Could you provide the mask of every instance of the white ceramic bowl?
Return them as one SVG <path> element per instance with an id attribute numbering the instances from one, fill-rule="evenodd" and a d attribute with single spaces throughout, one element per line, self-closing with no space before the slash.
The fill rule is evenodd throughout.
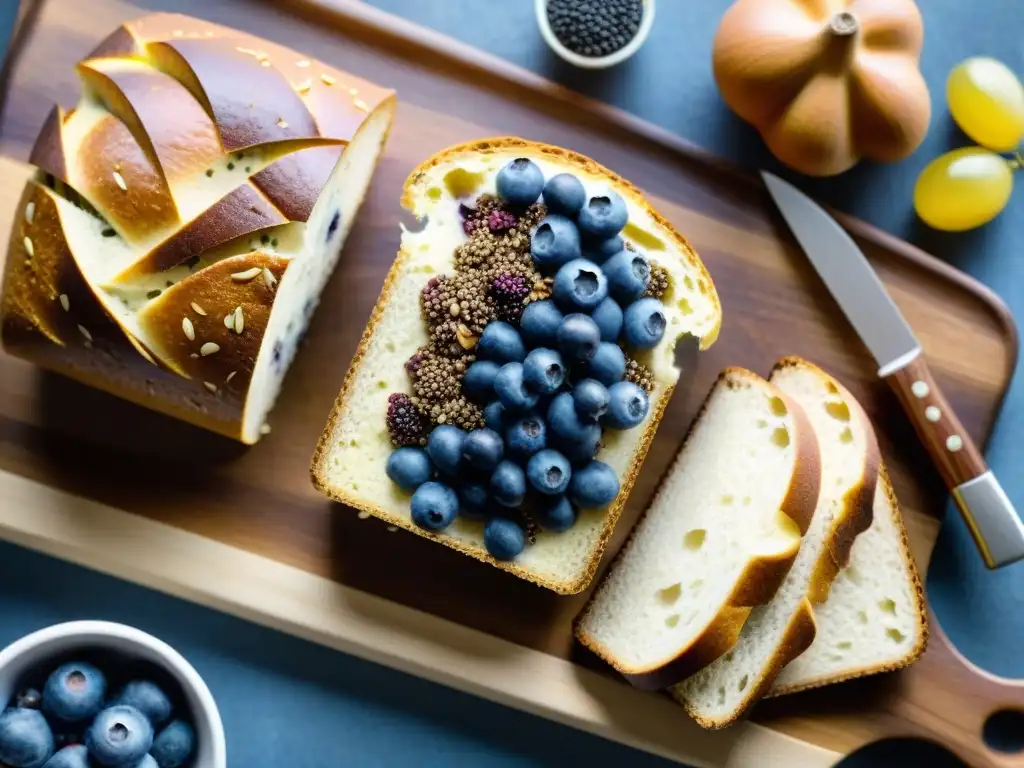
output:
<path id="1" fill-rule="evenodd" d="M 155 637 L 131 627 L 114 623 L 95 621 L 80 621 L 55 625 L 33 633 L 13 643 L 0 652 L 0 707 L 16 694 L 15 687 L 24 675 L 51 659 L 63 658 L 75 651 L 103 650 L 114 651 L 130 660 L 151 663 L 165 670 L 179 685 L 185 697 L 191 719 L 196 729 L 197 753 L 194 763 L 195 768 L 226 768 L 226 740 L 221 717 L 210 691 L 194 668 L 175 650 Z"/>
<path id="2" fill-rule="evenodd" d="M 636 35 L 622 48 L 608 56 L 600 57 L 589 57 L 578 54 L 570 50 L 559 41 L 550 25 L 547 10 L 549 0 L 535 0 L 535 9 L 538 25 L 544 39 L 552 50 L 565 61 L 582 68 L 593 69 L 602 69 L 614 66 L 630 58 L 645 42 L 653 25 L 656 6 L 655 0 L 643 0 L 643 10 L 640 27 Z"/>

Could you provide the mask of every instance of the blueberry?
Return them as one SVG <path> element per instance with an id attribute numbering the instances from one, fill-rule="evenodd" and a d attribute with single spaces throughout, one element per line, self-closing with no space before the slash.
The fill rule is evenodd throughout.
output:
<path id="1" fill-rule="evenodd" d="M 601 268 L 592 262 L 582 259 L 575 259 L 562 266 L 555 276 L 553 287 L 553 297 L 558 305 L 568 311 L 577 311 L 590 312 L 608 296 L 608 283 Z"/>
<path id="2" fill-rule="evenodd" d="M 616 342 L 621 333 L 623 322 L 623 312 L 619 304 L 613 298 L 608 297 L 598 304 L 591 313 L 591 317 L 599 327 L 602 342 Z"/>
<path id="3" fill-rule="evenodd" d="M 453 476 L 458 474 L 461 467 L 462 455 L 462 444 L 466 437 L 466 432 L 452 425 L 440 425 L 431 431 L 428 437 L 427 448 L 428 455 L 433 463 L 440 471 Z"/>
<path id="4" fill-rule="evenodd" d="M 152 755 L 148 754 L 132 767 L 135 768 L 160 768 L 160 766 Z"/>
<path id="5" fill-rule="evenodd" d="M 574 222 L 563 216 L 555 214 L 545 217 L 532 232 L 531 241 L 531 255 L 536 266 L 543 271 L 556 269 L 571 260 L 581 258 L 580 234 Z"/>
<path id="6" fill-rule="evenodd" d="M 531 346 L 555 347 L 557 339 L 557 332 L 564 316 L 551 299 L 532 302 L 526 306 L 521 315 L 520 326 L 523 335 Z"/>
<path id="7" fill-rule="evenodd" d="M 569 460 L 563 455 L 555 450 L 545 449 L 532 456 L 527 465 L 527 476 L 532 487 L 543 494 L 550 495 L 562 494 L 566 490 L 572 474 Z"/>
<path id="8" fill-rule="evenodd" d="M 341 214 L 340 210 L 336 210 L 330 221 L 326 234 L 326 240 L 329 242 L 333 237 L 337 231 L 341 220 Z"/>
<path id="9" fill-rule="evenodd" d="M 550 394 L 558 390 L 564 382 L 567 373 L 560 354 L 552 349 L 538 348 L 531 351 L 527 356 L 523 364 L 523 376 L 526 387 L 532 392 L 539 394 Z"/>
<path id="10" fill-rule="evenodd" d="M 639 254 L 631 251 L 623 250 L 606 261 L 603 266 L 611 295 L 621 303 L 627 305 L 643 296 L 650 282 L 650 267 L 646 259 Z"/>
<path id="11" fill-rule="evenodd" d="M 102 765 L 122 768 L 127 765 L 135 766 L 150 750 L 154 736 L 153 727 L 142 713 L 133 707 L 124 705 L 116 705 L 107 708 L 100 712 L 86 732 L 85 741 L 89 753 L 94 761 Z"/>
<path id="12" fill-rule="evenodd" d="M 485 327 L 481 335 L 476 348 L 478 357 L 487 360 L 493 360 L 500 364 L 511 362 L 522 362 L 526 355 L 526 348 L 517 330 L 511 325 L 502 321 L 491 321 Z"/>
<path id="13" fill-rule="evenodd" d="M 601 341 L 599 328 L 595 321 L 586 315 L 577 313 L 566 316 L 558 330 L 557 336 L 558 346 L 563 355 L 570 361 L 585 361 L 591 359 L 596 352 Z"/>
<path id="14" fill-rule="evenodd" d="M 504 453 L 504 446 L 501 436 L 496 431 L 485 428 L 472 431 L 468 434 L 463 443 L 463 458 L 470 466 L 485 472 L 493 471 L 501 460 Z"/>
<path id="15" fill-rule="evenodd" d="M 576 384 L 572 392 L 575 408 L 578 415 L 583 421 L 598 421 L 608 410 L 610 397 L 609 390 L 601 383 L 594 379 L 586 379 Z"/>
<path id="16" fill-rule="evenodd" d="M 462 380 L 462 388 L 464 393 L 471 398 L 478 401 L 485 401 L 491 398 L 493 394 L 493 385 L 494 379 L 500 366 L 498 363 L 488 360 L 480 360 L 472 364 L 466 371 Z"/>
<path id="17" fill-rule="evenodd" d="M 627 346 L 639 349 L 650 349 L 657 345 L 665 334 L 666 320 L 662 304 L 657 298 L 647 297 L 636 301 L 627 308 L 624 314 L 624 335 Z"/>
<path id="18" fill-rule="evenodd" d="M 475 520 L 485 519 L 489 504 L 489 492 L 487 486 L 479 483 L 472 483 L 461 486 L 458 490 L 460 509 L 460 516 Z"/>
<path id="19" fill-rule="evenodd" d="M 41 768 L 54 752 L 54 741 L 52 732 L 44 716 L 38 709 L 12 708 L 0 713 L 0 764 L 16 768 Z"/>
<path id="20" fill-rule="evenodd" d="M 484 530 L 484 542 L 488 552 L 497 560 L 512 560 L 522 552 L 526 544 L 526 534 L 522 527 L 514 521 L 501 517 L 495 517 L 488 522 Z"/>
<path id="21" fill-rule="evenodd" d="M 160 768 L 179 768 L 187 763 L 191 759 L 196 743 L 195 732 L 191 725 L 181 720 L 174 720 L 155 737 L 150 753 Z"/>
<path id="22" fill-rule="evenodd" d="M 405 446 L 394 450 L 388 458 L 385 469 L 388 477 L 403 490 L 410 492 L 431 479 L 435 470 L 425 448 Z M 151 710 L 134 696 L 127 696 L 123 693 L 114 703 L 133 705 L 149 717 Z M 170 717 L 169 706 L 166 715 L 163 719 L 154 722 L 154 726 L 158 727 Z M 126 693 L 130 691 L 126 686 Z"/>
<path id="23" fill-rule="evenodd" d="M 44 764 L 43 768 L 91 768 L 89 759 L 88 750 L 83 744 L 75 744 L 64 748 L 57 752 Z"/>
<path id="24" fill-rule="evenodd" d="M 145 680 L 138 680 L 127 683 L 111 703 L 132 706 L 146 716 L 156 730 L 170 720 L 172 712 L 172 703 L 164 691 L 155 683 Z M 411 451 L 416 454 L 411 460 L 414 465 L 418 463 L 424 464 L 428 469 L 426 476 L 416 486 L 428 480 L 433 469 L 423 449 L 417 448 L 399 448 L 388 459 L 389 466 L 396 455 L 405 451 Z"/>
<path id="25" fill-rule="evenodd" d="M 618 345 L 610 342 L 601 342 L 595 354 L 587 364 L 587 374 L 606 386 L 610 386 L 623 379 L 626 368 L 626 360 L 624 352 Z"/>
<path id="26" fill-rule="evenodd" d="M 593 461 L 574 472 L 569 484 L 568 497 L 578 507 L 586 509 L 593 509 L 606 507 L 615 499 L 619 491 L 619 481 L 613 469 L 605 463 L 598 461 Z"/>
<path id="27" fill-rule="evenodd" d="M 568 530 L 575 524 L 578 514 L 576 509 L 564 495 L 560 495 L 546 500 L 537 506 L 534 513 L 534 518 L 539 526 L 545 530 L 558 533 Z"/>
<path id="28" fill-rule="evenodd" d="M 577 177 L 567 173 L 560 173 L 548 180 L 543 189 L 543 202 L 549 211 L 568 216 L 575 216 L 582 207 L 586 199 L 586 194 L 583 184 Z"/>
<path id="29" fill-rule="evenodd" d="M 507 450 L 513 458 L 526 459 L 546 447 L 546 427 L 543 417 L 536 413 L 531 413 L 519 419 L 508 428 L 505 437 Z"/>
<path id="30" fill-rule="evenodd" d="M 101 710 L 107 691 L 107 683 L 104 674 L 93 665 L 83 662 L 73 662 L 61 666 L 50 675 L 46 682 L 43 692 L 43 711 L 52 718 L 64 722 L 78 722 L 90 719 Z"/>
<path id="31" fill-rule="evenodd" d="M 524 471 L 521 467 L 509 460 L 504 460 L 495 469 L 490 479 L 490 491 L 493 498 L 500 504 L 507 507 L 518 507 L 523 501 L 526 491 L 526 480 Z"/>
<path id="32" fill-rule="evenodd" d="M 604 416 L 603 423 L 612 428 L 621 430 L 633 428 L 641 423 L 647 415 L 649 408 L 649 399 L 646 392 L 634 383 L 626 381 L 622 381 L 610 386 L 609 391 L 610 399 L 607 412 Z"/>
<path id="33" fill-rule="evenodd" d="M 607 239 L 595 242 L 589 242 L 585 244 L 584 252 L 584 256 L 595 263 L 602 264 L 609 258 L 620 252 L 624 247 L 624 242 L 621 236 L 616 236 Z"/>
<path id="34" fill-rule="evenodd" d="M 613 237 L 619 233 L 627 223 L 628 217 L 628 212 L 626 204 L 622 197 L 612 190 L 606 194 L 591 197 L 579 212 L 577 221 L 580 232 L 586 237 L 596 240 L 605 240 Z"/>
<path id="35" fill-rule="evenodd" d="M 543 174 L 538 166 L 527 158 L 518 158 L 509 162 L 497 175 L 497 192 L 500 198 L 511 205 L 525 207 L 537 201 L 541 194 L 545 184 Z"/>
<path id="36" fill-rule="evenodd" d="M 598 424 L 581 420 L 576 411 L 572 394 L 564 391 L 554 397 L 547 412 L 547 424 L 549 432 L 549 443 L 555 446 L 574 463 L 583 458 L 592 458 L 597 449 L 602 430 Z"/>
<path id="37" fill-rule="evenodd" d="M 495 400 L 488 405 L 484 410 L 484 415 L 485 423 L 488 428 L 500 433 L 505 433 L 507 417 L 505 406 L 499 401 Z"/>
<path id="38" fill-rule="evenodd" d="M 524 369 L 522 363 L 514 362 L 503 365 L 495 379 L 495 390 L 498 397 L 506 409 L 517 410 L 527 410 L 533 408 L 537 402 L 537 395 L 530 392 L 526 389 L 524 378 Z"/>
<path id="39" fill-rule="evenodd" d="M 32 709 L 40 709 L 42 705 L 42 694 L 37 690 L 33 688 L 28 688 L 20 693 L 15 697 L 13 706 L 17 708 Z"/>
<path id="40" fill-rule="evenodd" d="M 430 531 L 440 531 L 448 527 L 455 519 L 459 510 L 459 504 L 457 495 L 452 489 L 442 483 L 430 481 L 420 486 L 413 494 L 410 505 L 412 521 L 418 526 Z"/>

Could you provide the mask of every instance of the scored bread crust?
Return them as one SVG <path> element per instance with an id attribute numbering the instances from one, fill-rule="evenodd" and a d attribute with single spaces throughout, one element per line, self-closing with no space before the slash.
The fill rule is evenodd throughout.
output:
<path id="1" fill-rule="evenodd" d="M 725 654 L 734 646 L 753 607 L 771 599 L 788 573 L 799 551 L 799 541 L 790 551 L 754 558 L 746 565 L 733 591 L 723 603 L 718 613 L 705 630 L 671 659 L 653 669 L 636 670 L 621 662 L 603 645 L 585 631 L 584 622 L 601 591 L 600 585 L 575 621 L 575 634 L 578 641 L 616 669 L 635 687 L 645 690 L 657 690 L 670 687 L 693 674 Z M 793 415 L 794 470 L 780 508 L 797 526 L 802 536 L 806 532 L 815 511 L 821 482 L 821 458 L 815 433 L 808 417 L 793 399 L 751 371 L 735 366 L 722 371 L 693 421 L 680 453 L 703 418 L 719 386 L 729 386 L 732 379 L 745 379 L 765 388 L 784 402 L 789 413 Z M 630 539 L 636 535 L 653 504 L 653 500 L 630 533 Z M 608 569 L 611 574 L 628 548 L 628 539 Z M 662 487 L 675 468 L 674 461 L 660 483 Z"/>
<path id="2" fill-rule="evenodd" d="M 169 217 L 184 225 L 167 233 L 169 240 L 196 250 L 198 246 L 169 196 L 165 169 L 154 163 L 151 136 L 138 136 L 110 111 L 79 145 L 98 150 L 73 153 L 65 146 L 62 130 L 75 111 L 56 107 L 45 121 L 29 158 L 53 187 L 29 179 L 12 227 L 0 301 L 0 339 L 10 353 L 138 404 L 249 444 L 259 438 L 245 428 L 257 358 L 271 356 L 266 322 L 254 321 L 276 298 L 245 305 L 246 329 L 219 340 L 224 352 L 212 357 L 177 352 L 165 358 L 112 307 L 117 301 L 105 292 L 108 280 L 81 265 L 93 250 L 93 238 L 72 237 L 71 231 L 81 223 L 80 201 L 101 205 L 113 215 L 107 228 L 137 250 L 150 230 L 159 231 Z M 309 204 L 327 192 L 319 182 L 334 169 L 345 148 L 364 136 L 375 116 L 394 113 L 394 93 L 282 46 L 245 33 L 178 14 L 152 14 L 119 26 L 79 66 L 80 72 L 119 61 L 130 69 L 141 61 L 138 53 L 151 44 L 195 45 L 242 58 L 253 79 L 272 77 L 292 84 L 322 135 L 282 142 L 282 155 L 235 189 L 253 189 L 285 210 L 304 214 L 256 222 L 248 228 L 256 233 L 269 225 L 308 220 Z M 166 147 L 194 162 L 207 160 L 193 121 L 186 125 L 177 101 L 156 98 L 150 105 Z M 196 325 L 224 317 L 243 305 L 213 283 L 213 275 L 222 278 L 215 265 L 200 268 L 174 286 L 178 294 L 204 288 L 203 314 L 191 316 Z M 170 302 L 147 298 L 152 322 L 178 341 L 185 341 L 182 312 L 160 313 Z M 212 216 L 218 204 L 205 208 L 206 234 L 238 234 L 238 211 Z M 192 116 L 204 110 L 177 80 L 154 71 L 150 80 L 193 103 Z M 310 163 L 321 165 L 316 174 L 294 174 L 291 185 L 279 183 L 285 170 L 307 170 Z M 255 97 L 249 108 L 276 110 L 276 105 Z M 277 258 L 260 247 L 247 256 L 256 260 Z M 209 122 L 209 140 L 220 147 L 213 121 Z M 340 85 L 359 85 L 360 101 Z M 133 89 L 132 94 L 161 92 L 157 87 Z M 237 369 L 224 369 L 229 356 L 239 362 Z M 326 142 L 334 160 L 318 153 Z M 89 290 L 69 295 L 83 281 Z M 52 243 L 44 253 L 37 237 Z M 83 189 L 74 188 L 68 181 L 82 182 Z M 280 270 L 272 275 L 281 286 Z M 160 271 L 176 264 L 159 264 Z"/>
<path id="3" fill-rule="evenodd" d="M 881 463 L 881 456 L 872 424 L 860 404 L 844 386 L 824 370 L 800 357 L 790 356 L 777 361 L 768 379 L 773 383 L 774 374 L 788 368 L 800 368 L 823 380 L 836 394 L 848 408 L 851 421 L 856 421 L 865 438 L 865 452 L 858 479 L 851 484 L 835 506 L 835 518 L 825 534 L 825 545 L 812 567 L 807 589 L 779 637 L 772 655 L 763 666 L 761 674 L 749 683 L 744 696 L 728 714 L 718 717 L 709 717 L 677 687 L 670 690 L 670 694 L 700 726 L 712 730 L 724 728 L 736 722 L 749 708 L 769 692 L 782 669 L 808 649 L 816 639 L 816 625 L 813 605 L 822 603 L 827 599 L 832 582 L 849 560 L 850 551 L 857 536 L 868 529 L 872 523 L 874 499 Z"/>
<path id="4" fill-rule="evenodd" d="M 900 535 L 900 550 L 913 586 L 915 611 L 918 627 L 918 640 L 905 656 L 897 661 L 853 668 L 843 673 L 826 675 L 797 684 L 772 688 L 768 696 L 772 698 L 796 693 L 875 674 L 899 670 L 908 666 L 920 659 L 927 647 L 929 632 L 927 612 L 924 590 L 914 559 L 911 553 L 909 538 L 905 527 L 897 498 L 884 462 L 879 465 L 879 485 L 886 495 L 895 526 Z"/>
<path id="5" fill-rule="evenodd" d="M 310 474 L 313 486 L 326 496 L 423 537 L 437 542 L 560 594 L 576 594 L 586 589 L 592 580 L 640 470 L 661 419 L 674 391 L 674 384 L 667 386 L 661 396 L 651 402 L 652 418 L 637 442 L 629 468 L 620 479 L 620 493 L 604 513 L 604 522 L 594 542 L 588 559 L 579 575 L 571 580 L 552 579 L 516 562 L 496 560 L 482 547 L 442 534 L 433 533 L 413 524 L 408 517 L 395 515 L 372 501 L 354 495 L 330 482 L 324 467 L 330 456 L 332 435 L 349 407 L 349 401 L 360 365 L 367 354 L 378 325 L 412 254 L 403 245 L 392 264 L 311 461 Z M 419 185 L 429 170 L 465 155 L 513 149 L 522 150 L 524 155 L 543 155 L 590 174 L 597 174 L 613 184 L 617 191 L 649 214 L 685 256 L 690 267 L 698 270 L 711 298 L 715 313 L 715 322 L 700 339 L 701 350 L 714 344 L 720 329 L 722 317 L 721 305 L 710 274 L 685 237 L 647 202 L 638 188 L 615 173 L 585 156 L 567 149 L 514 137 L 496 137 L 469 142 L 447 148 L 428 158 L 413 170 L 405 181 L 400 201 L 403 207 L 419 217 L 418 196 L 424 192 Z"/>

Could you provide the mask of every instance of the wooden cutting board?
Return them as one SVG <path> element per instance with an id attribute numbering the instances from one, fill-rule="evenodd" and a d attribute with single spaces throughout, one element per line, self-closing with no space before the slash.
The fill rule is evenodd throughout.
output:
<path id="1" fill-rule="evenodd" d="M 27 19 L 7 70 L 0 135 L 2 241 L 6 239 L 30 145 L 55 100 L 70 107 L 77 98 L 73 64 L 121 21 L 166 6 L 267 37 L 398 90 L 401 103 L 395 128 L 366 204 L 272 416 L 273 433 L 249 450 L 0 355 L 0 536 L 347 651 L 686 762 L 703 765 L 827 765 L 866 742 L 890 735 L 916 735 L 943 742 L 973 764 L 1023 765 L 986 750 L 979 735 L 984 718 L 1002 706 L 1024 707 L 1024 688 L 983 674 L 956 655 L 933 620 L 930 650 L 912 669 L 761 704 L 749 722 L 716 734 L 702 732 L 666 699 L 633 691 L 573 645 L 569 625 L 587 596 L 560 597 L 417 537 L 394 532 L 316 494 L 308 481 L 308 461 L 399 241 L 399 191 L 406 174 L 421 160 L 450 143 L 509 133 L 569 147 L 594 157 L 638 184 L 693 243 L 716 281 L 726 314 L 720 339 L 670 405 L 605 561 L 621 543 L 677 449 L 704 395 L 721 368 L 737 364 L 765 374 L 782 355 L 804 355 L 843 379 L 872 415 L 904 511 L 917 563 L 925 570 L 947 495 L 889 390 L 874 379 L 872 362 L 794 244 L 760 184 L 661 130 L 465 46 L 349 0 L 259 1 L 41 0 Z M 983 442 L 990 431 L 1017 355 L 1016 329 L 1005 306 L 979 283 L 908 245 L 855 220 L 844 219 L 922 340 L 937 376 L 974 439 Z"/>

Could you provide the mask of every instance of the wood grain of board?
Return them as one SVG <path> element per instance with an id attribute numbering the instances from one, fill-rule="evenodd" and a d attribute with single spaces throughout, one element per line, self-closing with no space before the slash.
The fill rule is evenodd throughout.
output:
<path id="1" fill-rule="evenodd" d="M 122 20 L 168 7 L 259 34 L 398 90 L 400 106 L 395 129 L 362 213 L 271 417 L 272 435 L 250 450 L 6 357 L 0 357 L 0 475 L 118 510 L 201 537 L 264 562 L 282 564 L 323 584 L 339 584 L 476 631 L 478 659 L 512 642 L 573 668 L 605 669 L 573 645 L 569 625 L 587 596 L 559 597 L 424 540 L 391 531 L 317 495 L 307 481 L 310 456 L 399 241 L 399 191 L 407 173 L 424 158 L 451 143 L 509 133 L 572 148 L 595 158 L 640 186 L 701 253 L 719 289 L 726 317 L 721 336 L 671 402 L 605 560 L 618 548 L 674 455 L 701 399 L 722 367 L 738 364 L 766 374 L 781 355 L 803 355 L 836 375 L 859 397 L 873 420 L 904 512 L 918 565 L 926 569 L 947 495 L 890 389 L 875 380 L 872 362 L 798 250 L 760 185 L 654 126 L 566 91 L 503 62 L 358 3 L 336 0 L 279 2 L 115 1 L 43 0 L 17 47 L 0 116 L 0 153 L 24 161 L 38 129 L 55 100 L 70 107 L 78 96 L 72 65 Z M 947 744 L 973 764 L 1022 765 L 986 750 L 980 739 L 980 724 L 996 707 L 1024 705 L 1024 688 L 988 677 L 959 658 L 933 622 L 933 641 L 923 660 L 910 670 L 764 703 L 755 710 L 755 722 L 839 754 L 886 735 L 918 735 Z M 990 431 L 1017 355 L 1015 326 L 1000 301 L 970 278 L 867 225 L 843 218 L 921 339 L 936 376 L 971 436 L 982 445 Z M 147 578 L 108 546 L 101 562 L 68 543 L 47 547 L 47 532 L 24 533 L 24 518 L 10 512 L 2 529 L 8 537 L 295 632 L 276 602 L 262 613 L 231 593 L 233 582 L 197 590 L 181 586 L 192 564 L 183 543 L 178 549 L 182 583 L 174 583 L 172 561 L 161 558 L 162 579 Z M 4 242 L 25 167 L 4 161 L 0 194 L 0 242 Z M 682 759 L 695 757 L 632 737 L 630 726 L 603 719 L 605 734 Z M 586 727 L 567 713 L 578 694 L 557 689 L 544 715 Z M 509 675 L 494 675 L 482 692 L 517 706 L 528 706 L 499 688 Z M 299 631 L 304 636 L 342 648 L 329 626 Z M 481 693 L 470 677 L 453 673 L 443 681 Z M 523 671 L 540 690 L 553 682 L 529 665 Z M 362 655 L 378 658 L 372 633 L 363 632 Z M 713 756 L 700 764 L 749 764 L 740 762 Z M 364 620 L 387 623 L 389 617 L 380 611 Z M 715 739 L 744 738 L 742 727 Z M 820 764 L 821 752 L 811 750 L 806 764 Z M 358 637 L 343 648 L 360 653 Z M 637 695 L 622 686 L 623 703 Z"/>

